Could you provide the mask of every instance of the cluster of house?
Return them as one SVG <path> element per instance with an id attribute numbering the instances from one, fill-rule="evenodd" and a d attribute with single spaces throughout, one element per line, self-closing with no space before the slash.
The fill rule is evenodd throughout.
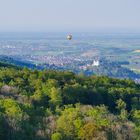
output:
<path id="1" fill-rule="evenodd" d="M 93 60 L 93 63 L 91 64 L 87 64 L 83 66 L 78 67 L 82 70 L 87 70 L 89 68 L 96 67 L 100 66 L 100 61 L 98 60 Z"/>

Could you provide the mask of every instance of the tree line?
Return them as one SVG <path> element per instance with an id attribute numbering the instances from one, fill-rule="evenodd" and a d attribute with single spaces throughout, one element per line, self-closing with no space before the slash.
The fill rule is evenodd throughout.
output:
<path id="1" fill-rule="evenodd" d="M 110 78 L 106 76 L 86 76 L 82 74 L 77 75 L 69 71 L 39 70 L 31 70 L 27 68 L 18 68 L 2 65 L 1 64 L 0 71 L 0 139 L 3 140 L 74 140 L 140 140 L 140 85 L 131 80 Z"/>

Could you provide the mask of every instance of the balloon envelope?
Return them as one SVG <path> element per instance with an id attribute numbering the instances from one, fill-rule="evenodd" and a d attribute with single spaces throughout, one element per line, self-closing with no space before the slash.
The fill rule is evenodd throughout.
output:
<path id="1" fill-rule="evenodd" d="M 68 35 L 67 38 L 69 40 L 73 39 L 72 38 L 72 35 Z"/>

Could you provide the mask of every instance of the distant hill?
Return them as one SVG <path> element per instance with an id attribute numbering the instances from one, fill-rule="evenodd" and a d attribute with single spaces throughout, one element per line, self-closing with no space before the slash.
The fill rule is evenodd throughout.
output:
<path id="1" fill-rule="evenodd" d="M 27 67 L 31 69 L 35 69 L 37 67 L 35 65 L 29 62 L 23 61 L 10 57 L 1 55 L 0 58 L 0 62 L 1 62 L 3 66 L 17 67 Z"/>
<path id="2" fill-rule="evenodd" d="M 0 60 L 0 69 L 1 67 L 12 68 L 19 69 L 19 67 L 13 64 L 11 64 L 7 62 L 5 62 Z"/>

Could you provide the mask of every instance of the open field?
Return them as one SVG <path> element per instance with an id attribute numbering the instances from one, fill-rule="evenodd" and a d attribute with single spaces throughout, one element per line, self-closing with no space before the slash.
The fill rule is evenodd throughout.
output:
<path id="1" fill-rule="evenodd" d="M 140 53 L 140 50 L 135 50 L 134 53 Z"/>

